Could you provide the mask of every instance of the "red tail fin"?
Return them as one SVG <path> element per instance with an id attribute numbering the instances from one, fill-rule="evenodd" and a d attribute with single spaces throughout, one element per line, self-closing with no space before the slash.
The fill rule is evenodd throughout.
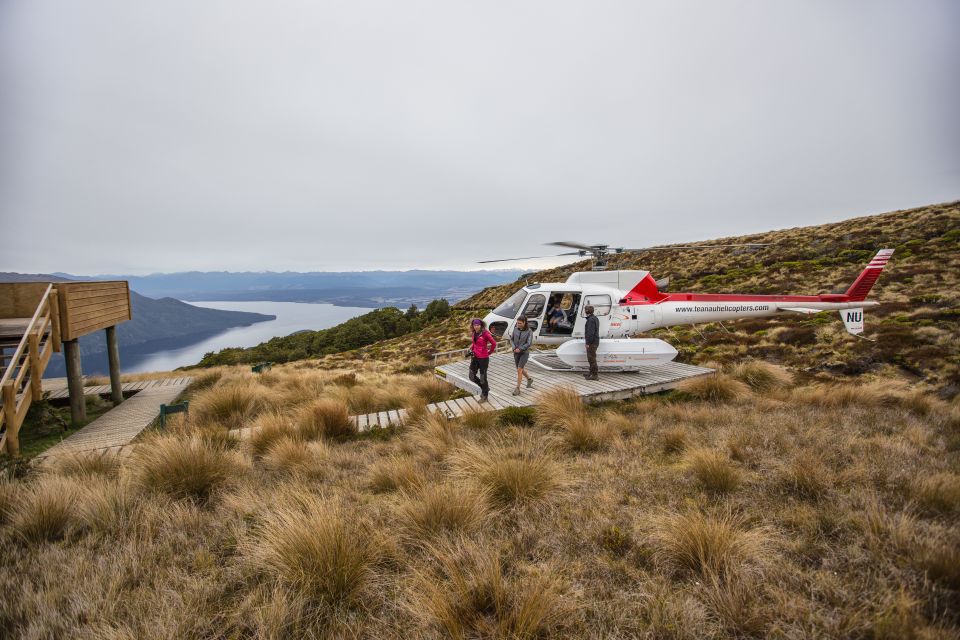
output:
<path id="1" fill-rule="evenodd" d="M 881 249 L 865 268 L 846 292 L 845 292 L 851 301 L 861 301 L 865 300 L 872 287 L 880 276 L 880 274 L 894 252 L 894 249 Z"/>

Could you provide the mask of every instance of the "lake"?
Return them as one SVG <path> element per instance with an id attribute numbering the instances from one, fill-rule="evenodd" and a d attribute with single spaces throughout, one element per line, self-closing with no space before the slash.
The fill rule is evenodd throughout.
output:
<path id="1" fill-rule="evenodd" d="M 317 330 L 332 327 L 354 317 L 370 312 L 370 308 L 343 307 L 330 304 L 259 301 L 193 301 L 187 303 L 195 306 L 227 310 L 255 312 L 277 316 L 275 320 L 256 323 L 250 326 L 233 328 L 189 344 L 158 350 L 140 351 L 135 347 L 120 347 L 121 370 L 125 373 L 171 370 L 199 362 L 205 353 L 229 347 L 251 347 L 275 337 L 288 335 L 301 330 Z M 106 354 L 84 354 L 83 359 L 83 369 L 85 375 L 101 375 L 107 373 Z"/>

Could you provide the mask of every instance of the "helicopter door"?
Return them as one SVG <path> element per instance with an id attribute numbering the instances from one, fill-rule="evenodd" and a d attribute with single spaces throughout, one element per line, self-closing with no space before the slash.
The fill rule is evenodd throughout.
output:
<path id="1" fill-rule="evenodd" d="M 543 313 L 546 303 L 546 295 L 539 293 L 534 293 L 528 299 L 521 314 L 527 318 L 528 326 L 536 336 L 540 323 L 540 318 Z"/>
<path id="2" fill-rule="evenodd" d="M 577 323 L 581 294 L 572 292 L 553 292 L 548 299 L 546 314 L 540 336 L 550 337 L 565 338 L 572 336 L 574 332 L 574 327 Z"/>

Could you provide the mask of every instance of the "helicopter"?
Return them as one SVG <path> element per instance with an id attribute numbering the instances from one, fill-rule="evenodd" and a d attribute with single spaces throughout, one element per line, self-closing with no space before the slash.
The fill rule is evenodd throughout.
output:
<path id="1" fill-rule="evenodd" d="M 574 273 L 563 283 L 529 283 L 487 314 L 485 321 L 492 334 L 498 338 L 511 335 L 515 321 L 521 315 L 527 318 L 535 344 L 559 345 L 556 354 L 566 365 L 579 369 L 587 366 L 586 351 L 583 339 L 587 305 L 592 307 L 599 322 L 600 344 L 596 355 L 600 368 L 630 370 L 671 361 L 678 353 L 673 346 L 660 339 L 638 339 L 629 337 L 658 328 L 781 315 L 785 313 L 812 314 L 834 310 L 838 311 L 845 328 L 851 335 L 860 336 L 864 329 L 864 309 L 880 304 L 865 299 L 893 254 L 894 249 L 880 249 L 845 292 L 814 295 L 777 295 L 682 293 L 664 291 L 669 279 L 656 280 L 645 270 L 606 270 L 609 255 L 656 250 L 727 248 L 769 246 L 761 244 L 694 245 L 629 249 L 564 241 L 547 244 L 575 249 L 557 256 L 593 256 L 593 269 Z M 479 261 L 485 263 L 555 256 L 531 256 L 524 258 Z"/>

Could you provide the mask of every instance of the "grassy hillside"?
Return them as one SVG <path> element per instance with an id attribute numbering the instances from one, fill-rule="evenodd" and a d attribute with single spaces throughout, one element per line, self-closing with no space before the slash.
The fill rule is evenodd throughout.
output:
<path id="1" fill-rule="evenodd" d="M 930 384 L 950 398 L 960 392 L 960 203 L 956 202 L 847 220 L 843 222 L 719 239 L 708 243 L 772 243 L 769 247 L 746 250 L 672 250 L 623 255 L 611 259 L 610 269 L 648 269 L 658 278 L 670 276 L 670 291 L 816 294 L 845 290 L 878 248 L 896 248 L 896 254 L 869 296 L 883 305 L 866 313 L 866 341 L 846 334 L 835 311 L 810 317 L 790 316 L 727 323 L 730 334 L 717 325 L 699 326 L 702 336 L 690 327 L 655 331 L 651 335 L 671 342 L 681 353 L 680 359 L 693 362 L 731 362 L 749 355 L 823 377 L 877 373 L 896 375 Z M 487 289 L 455 305 L 455 315 L 424 330 L 327 359 L 331 365 L 365 359 L 397 362 L 455 348 L 464 343 L 465 320 L 473 315 L 482 315 L 523 285 L 522 281 Z M 527 281 L 562 282 L 573 272 L 589 268 L 590 262 L 584 261 L 531 275 Z"/>

